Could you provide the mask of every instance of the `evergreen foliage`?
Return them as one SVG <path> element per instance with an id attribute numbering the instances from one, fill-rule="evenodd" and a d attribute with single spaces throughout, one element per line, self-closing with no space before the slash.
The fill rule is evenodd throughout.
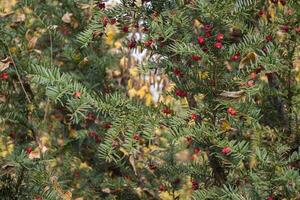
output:
<path id="1" fill-rule="evenodd" d="M 7 145 L 7 153 L 1 158 L 0 195 L 3 199 L 67 199 L 77 198 L 90 199 L 230 199 L 234 200 L 287 199 L 295 200 L 300 198 L 300 128 L 299 124 L 300 98 L 299 34 L 300 2 L 290 0 L 271 1 L 259 0 L 125 0 L 113 7 L 108 7 L 106 2 L 60 0 L 62 1 L 21 0 L 14 9 L 16 13 L 0 18 L 1 45 L 0 58 L 9 58 L 1 61 L 2 66 L 10 66 L 1 72 L 0 101 L 1 142 Z M 122 40 L 129 49 L 145 49 L 154 59 L 148 59 L 147 66 L 139 65 L 140 70 L 163 71 L 174 84 L 172 95 L 181 105 L 160 103 L 155 106 L 146 106 L 141 102 L 126 95 L 126 83 L 120 86 L 115 80 L 108 77 L 106 71 L 118 65 L 119 52 L 112 52 L 102 39 L 106 37 L 107 24 L 115 20 L 120 31 L 115 37 Z"/>

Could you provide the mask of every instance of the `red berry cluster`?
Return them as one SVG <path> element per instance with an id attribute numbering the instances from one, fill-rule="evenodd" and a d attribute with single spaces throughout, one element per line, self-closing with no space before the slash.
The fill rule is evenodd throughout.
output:
<path id="1" fill-rule="evenodd" d="M 228 114 L 230 114 L 232 116 L 236 116 L 237 115 L 237 111 L 232 107 L 229 107 L 227 110 Z"/>
<path id="2" fill-rule="evenodd" d="M 94 138 L 96 143 L 99 144 L 101 142 L 101 138 L 100 137 L 97 133 L 96 131 L 91 131 L 90 133 L 89 131 L 89 136 L 92 138 Z"/>

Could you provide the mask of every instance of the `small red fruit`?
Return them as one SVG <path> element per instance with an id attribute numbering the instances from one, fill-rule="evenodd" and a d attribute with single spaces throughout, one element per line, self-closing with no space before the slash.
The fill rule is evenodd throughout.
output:
<path id="1" fill-rule="evenodd" d="M 192 60 L 198 62 L 196 61 L 200 61 L 201 60 L 201 56 L 197 55 L 192 55 Z"/>
<path id="2" fill-rule="evenodd" d="M 287 25 L 282 25 L 280 28 L 282 31 L 287 32 L 289 31 L 290 27 Z"/>
<path id="3" fill-rule="evenodd" d="M 257 73 L 255 72 L 251 72 L 250 75 L 251 80 L 252 79 L 256 79 L 257 75 Z"/>
<path id="4" fill-rule="evenodd" d="M 177 88 L 175 92 L 176 96 L 181 97 L 186 97 L 187 96 L 187 92 L 182 90 L 178 88 L 178 90 Z"/>
<path id="5" fill-rule="evenodd" d="M 235 62 L 236 61 L 240 58 L 240 52 L 237 53 L 231 57 L 231 61 Z"/>
<path id="6" fill-rule="evenodd" d="M 222 41 L 224 39 L 224 35 L 222 33 L 218 33 L 216 38 L 218 42 L 219 41 Z"/>
<path id="7" fill-rule="evenodd" d="M 267 37 L 266 35 L 266 41 L 271 42 L 273 39 L 272 35 L 268 35 Z"/>
<path id="8" fill-rule="evenodd" d="M 186 139 L 188 143 L 191 143 L 192 141 L 192 137 L 191 136 L 187 136 Z"/>
<path id="9" fill-rule="evenodd" d="M 140 134 L 139 133 L 135 133 L 133 136 L 133 139 L 137 141 L 141 140 L 140 139 Z"/>
<path id="10" fill-rule="evenodd" d="M 232 116 L 236 116 L 237 114 L 237 112 L 234 108 L 230 107 L 227 109 L 228 114 L 230 114 Z"/>
<path id="11" fill-rule="evenodd" d="M 182 76 L 182 73 L 180 69 L 178 68 L 174 68 L 173 70 L 173 74 L 178 77 Z"/>
<path id="12" fill-rule="evenodd" d="M 44 199 L 40 196 L 36 196 L 34 200 L 42 200 Z"/>
<path id="13" fill-rule="evenodd" d="M 210 31 L 213 27 L 213 25 L 211 24 L 208 24 L 204 25 L 205 32 L 206 31 Z"/>
<path id="14" fill-rule="evenodd" d="M 95 121 L 96 120 L 96 116 L 92 113 L 88 113 L 86 119 L 86 120 L 91 121 Z"/>
<path id="15" fill-rule="evenodd" d="M 300 26 L 299 26 L 295 28 L 296 32 L 300 33 Z"/>
<path id="16" fill-rule="evenodd" d="M 195 154 L 197 154 L 201 151 L 199 147 L 195 147 L 193 150 Z"/>
<path id="17" fill-rule="evenodd" d="M 122 29 L 124 33 L 128 33 L 129 31 L 129 27 L 128 26 L 124 26 Z"/>
<path id="18" fill-rule="evenodd" d="M 255 84 L 253 80 L 249 80 L 248 82 L 247 80 L 247 86 L 249 87 L 253 87 Z"/>
<path id="19" fill-rule="evenodd" d="M 135 40 L 131 40 L 128 44 L 128 48 L 132 49 L 136 47 L 136 43 L 137 44 Z"/>
<path id="20" fill-rule="evenodd" d="M 89 136 L 94 138 L 95 136 L 96 138 L 97 132 L 93 131 L 92 131 L 90 133 L 89 131 Z"/>
<path id="21" fill-rule="evenodd" d="M 198 44 L 203 45 L 205 42 L 204 38 L 200 36 L 197 38 Z"/>
<path id="22" fill-rule="evenodd" d="M 220 42 L 218 42 L 214 44 L 214 47 L 218 49 L 221 49 L 222 47 L 222 43 Z"/>
<path id="23" fill-rule="evenodd" d="M 73 96 L 77 98 L 80 98 L 81 97 L 81 93 L 78 91 L 74 93 Z"/>
<path id="24" fill-rule="evenodd" d="M 9 74 L 7 73 L 3 73 L 0 75 L 0 79 L 1 79 L 5 80 L 9 78 Z"/>
<path id="25" fill-rule="evenodd" d="M 260 10 L 258 14 L 260 17 L 264 16 L 265 14 L 263 10 Z"/>
<path id="26" fill-rule="evenodd" d="M 113 25 L 117 23 L 117 19 L 116 18 L 113 18 L 110 20 L 110 24 Z"/>
<path id="27" fill-rule="evenodd" d="M 149 169 L 151 170 L 155 170 L 157 167 L 153 164 L 149 164 Z"/>
<path id="28" fill-rule="evenodd" d="M 105 3 L 101 2 L 98 3 L 98 8 L 103 9 L 105 9 Z"/>
<path id="29" fill-rule="evenodd" d="M 205 38 L 208 38 L 212 36 L 212 33 L 210 32 L 206 32 L 205 34 Z"/>
<path id="30" fill-rule="evenodd" d="M 153 40 L 151 39 L 149 40 L 144 42 L 144 45 L 147 47 L 151 46 L 153 44 Z"/>
<path id="31" fill-rule="evenodd" d="M 162 183 L 159 187 L 159 191 L 164 192 L 162 191 L 166 191 L 166 186 L 163 184 Z"/>
<path id="32" fill-rule="evenodd" d="M 195 120 L 198 119 L 199 116 L 197 114 L 193 113 L 192 115 L 191 113 L 191 119 Z"/>
<path id="33" fill-rule="evenodd" d="M 25 150 L 27 154 L 29 154 L 33 151 L 32 147 L 27 147 Z"/>
<path id="34" fill-rule="evenodd" d="M 226 155 L 227 154 L 231 152 L 231 148 L 229 147 L 225 147 L 222 149 L 222 153 Z"/>
<path id="35" fill-rule="evenodd" d="M 166 107 L 164 107 L 162 111 L 163 113 L 168 115 L 171 114 L 172 114 L 172 110 L 170 108 Z"/>
<path id="36" fill-rule="evenodd" d="M 104 27 L 107 26 L 108 22 L 109 24 L 109 19 L 106 15 L 103 19 L 103 23 Z"/>
<path id="37" fill-rule="evenodd" d="M 192 183 L 192 189 L 195 190 L 199 189 L 199 183 L 197 181 L 193 180 Z"/>
<path id="38" fill-rule="evenodd" d="M 108 129 L 112 127 L 112 124 L 109 122 L 107 122 L 103 124 L 102 127 L 106 129 Z"/>
<path id="39" fill-rule="evenodd" d="M 268 196 L 266 200 L 273 200 L 273 198 L 274 197 L 270 196 L 269 197 Z"/>

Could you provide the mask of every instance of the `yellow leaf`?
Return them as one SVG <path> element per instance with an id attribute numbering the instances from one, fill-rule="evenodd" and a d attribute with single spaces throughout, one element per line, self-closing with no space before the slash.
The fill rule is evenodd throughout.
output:
<path id="1" fill-rule="evenodd" d="M 254 52 L 252 52 L 248 53 L 245 57 L 244 56 L 240 62 L 239 67 L 239 69 L 243 69 L 245 65 L 250 64 L 256 60 L 257 56 L 258 55 Z"/>
<path id="2" fill-rule="evenodd" d="M 134 77 L 138 76 L 138 68 L 137 67 L 133 67 L 129 69 L 129 71 L 130 75 Z"/>
<path id="3" fill-rule="evenodd" d="M 79 168 L 82 169 L 93 169 L 85 162 L 81 162 Z"/>
<path id="4" fill-rule="evenodd" d="M 201 70 L 198 74 L 199 79 L 204 79 L 208 77 L 209 73 L 210 72 L 205 71 L 201 72 Z"/>
<path id="5" fill-rule="evenodd" d="M 137 93 L 135 89 L 133 88 L 131 89 L 129 89 L 128 92 L 129 97 L 132 98 L 137 95 L 135 94 Z"/>
<path id="6" fill-rule="evenodd" d="M 152 96 L 149 92 L 147 95 L 146 93 L 146 105 L 149 106 L 152 104 L 153 100 Z"/>
<path id="7" fill-rule="evenodd" d="M 221 123 L 220 127 L 222 131 L 226 132 L 230 130 L 231 130 L 231 126 L 229 122 L 228 121 L 224 119 L 224 120 L 221 121 Z"/>

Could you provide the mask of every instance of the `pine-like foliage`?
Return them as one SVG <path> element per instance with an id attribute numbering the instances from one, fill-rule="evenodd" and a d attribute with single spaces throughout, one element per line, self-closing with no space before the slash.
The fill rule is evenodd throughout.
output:
<path id="1" fill-rule="evenodd" d="M 1 72 L 0 121 L 3 125 L 0 141 L 9 149 L 0 164 L 3 170 L 0 175 L 0 194 L 5 199 L 69 199 L 79 197 L 86 199 L 227 199 L 239 200 L 248 199 L 300 199 L 300 181 L 299 168 L 300 164 L 299 87 L 299 32 L 300 2 L 289 0 L 164 0 L 125 0 L 113 7 L 108 7 L 108 2 L 78 1 L 64 0 L 50 3 L 46 1 L 19 1 L 14 15 L 1 18 L 1 57 L 9 59 L 2 61 L 4 66 L 10 66 Z M 106 70 L 115 66 L 118 55 L 110 53 L 103 40 L 108 23 L 116 25 L 121 32 L 117 35 L 129 49 L 146 49 L 151 57 L 146 65 L 138 66 L 144 70 L 163 71 L 174 84 L 173 94 L 176 103 L 151 107 L 129 98 L 124 93 L 125 89 L 106 77 Z M 9 142 L 14 144 L 13 151 L 9 146 Z"/>

